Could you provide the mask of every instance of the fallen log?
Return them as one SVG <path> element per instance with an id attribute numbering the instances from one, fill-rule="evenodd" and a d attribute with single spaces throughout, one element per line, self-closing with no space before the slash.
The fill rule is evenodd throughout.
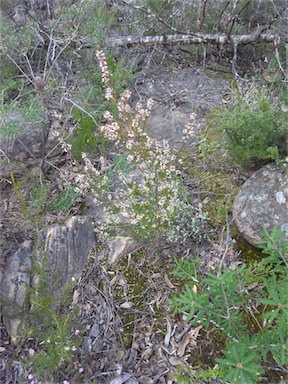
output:
<path id="1" fill-rule="evenodd" d="M 256 33 L 240 35 L 216 34 L 205 34 L 199 33 L 197 34 L 177 34 L 173 35 L 151 36 L 123 36 L 110 38 L 106 40 L 106 44 L 110 47 L 115 48 L 115 47 L 139 45 L 172 44 L 210 44 L 225 45 L 230 44 L 234 46 L 256 43 L 271 43 L 278 40 L 280 36 L 267 33 Z"/>

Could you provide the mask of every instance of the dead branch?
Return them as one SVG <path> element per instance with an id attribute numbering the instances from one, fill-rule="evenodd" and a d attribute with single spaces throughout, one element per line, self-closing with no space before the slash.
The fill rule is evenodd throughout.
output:
<path id="1" fill-rule="evenodd" d="M 106 44 L 111 48 L 136 45 L 175 44 L 179 44 L 183 45 L 188 44 L 211 44 L 226 45 L 230 44 L 234 46 L 237 45 L 243 45 L 255 43 L 271 43 L 279 38 L 278 35 L 267 33 L 254 33 L 242 35 L 213 34 L 206 34 L 198 33 L 197 35 L 185 34 L 181 34 L 157 36 L 125 36 L 110 38 L 106 40 Z"/>

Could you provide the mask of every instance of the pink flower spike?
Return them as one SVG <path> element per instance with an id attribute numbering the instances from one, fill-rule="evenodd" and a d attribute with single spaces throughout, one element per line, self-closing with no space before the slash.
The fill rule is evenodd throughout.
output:
<path id="1" fill-rule="evenodd" d="M 149 98 L 147 102 L 147 108 L 150 112 L 153 107 L 154 103 L 154 102 L 152 98 Z"/>
<path id="2" fill-rule="evenodd" d="M 66 380 L 65 381 L 64 379 L 63 384 L 71 384 Z"/>
<path id="3" fill-rule="evenodd" d="M 30 380 L 30 381 L 34 379 L 34 375 L 33 374 L 29 374 L 28 376 L 28 380 Z"/>
<path id="4" fill-rule="evenodd" d="M 105 96 L 106 100 L 110 101 L 109 100 L 113 99 L 113 92 L 112 88 L 108 87 L 107 86 Z"/>
<path id="5" fill-rule="evenodd" d="M 82 367 L 79 368 L 79 373 L 83 373 L 84 372 L 84 368 Z"/>
<path id="6" fill-rule="evenodd" d="M 105 55 L 103 51 L 97 51 L 96 54 L 102 74 L 102 81 L 107 85 L 110 79 L 110 75 L 108 66 L 107 64 Z"/>
<path id="7" fill-rule="evenodd" d="M 77 329 L 74 331 L 74 335 L 77 336 L 78 336 L 80 332 L 81 331 Z"/>
<path id="8" fill-rule="evenodd" d="M 113 115 L 108 111 L 105 111 L 103 115 L 105 119 L 106 119 L 110 122 L 112 122 L 114 118 L 113 119 Z"/>

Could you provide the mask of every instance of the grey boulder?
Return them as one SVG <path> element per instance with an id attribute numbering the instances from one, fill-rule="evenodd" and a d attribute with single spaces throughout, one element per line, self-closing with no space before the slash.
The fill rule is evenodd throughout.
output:
<path id="1" fill-rule="evenodd" d="M 269 163 L 253 174 L 244 184 L 234 201 L 233 210 L 233 218 L 240 233 L 248 242 L 254 246 L 258 246 L 257 242 L 263 240 L 263 228 L 266 227 L 269 233 L 275 225 L 284 232 L 284 238 L 288 238 L 288 174 L 287 167 L 282 168 L 278 167 L 273 163 Z"/>

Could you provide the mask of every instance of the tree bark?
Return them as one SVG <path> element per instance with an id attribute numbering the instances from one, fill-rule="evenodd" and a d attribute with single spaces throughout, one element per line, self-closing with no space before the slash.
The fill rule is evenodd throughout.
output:
<path id="1" fill-rule="evenodd" d="M 277 35 L 266 33 L 256 33 L 241 35 L 214 34 L 203 34 L 199 33 L 197 34 L 181 34 L 157 36 L 125 36 L 114 38 L 110 38 L 106 40 L 107 45 L 114 48 L 116 47 L 138 45 L 136 44 L 144 45 L 167 44 L 214 44 L 225 45 L 230 44 L 234 46 L 255 43 L 271 43 L 280 37 Z"/>

